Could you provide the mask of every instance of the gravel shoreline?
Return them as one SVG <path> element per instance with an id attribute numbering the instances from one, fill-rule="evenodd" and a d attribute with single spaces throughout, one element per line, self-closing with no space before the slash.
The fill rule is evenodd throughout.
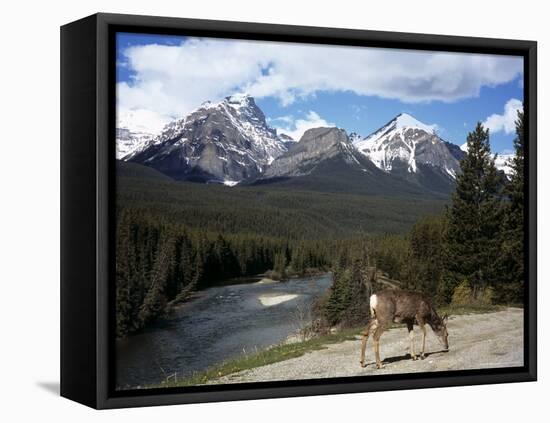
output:
<path id="1" fill-rule="evenodd" d="M 448 323 L 450 350 L 445 353 L 434 334 L 429 329 L 426 344 L 426 360 L 412 361 L 408 354 L 408 340 L 406 328 L 389 329 L 381 338 L 381 356 L 386 367 L 379 370 L 375 368 L 371 338 L 367 348 L 367 368 L 361 368 L 359 363 L 360 347 L 360 338 L 335 344 L 328 344 L 326 349 L 311 351 L 302 356 L 226 376 L 209 382 L 211 384 L 219 384 L 324 378 L 407 373 L 523 366 L 523 309 L 509 308 L 502 311 L 492 313 L 451 316 Z M 421 344 L 421 337 L 419 329 L 415 327 L 417 353 Z"/>

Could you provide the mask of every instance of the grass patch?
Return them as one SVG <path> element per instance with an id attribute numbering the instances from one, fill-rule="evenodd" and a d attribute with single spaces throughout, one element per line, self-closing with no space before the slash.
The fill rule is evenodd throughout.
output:
<path id="1" fill-rule="evenodd" d="M 480 314 L 502 311 L 505 310 L 508 306 L 500 305 L 474 304 L 469 305 L 453 305 L 441 306 L 437 308 L 438 313 L 441 317 L 446 314 L 450 316 L 455 315 Z"/>
<path id="2" fill-rule="evenodd" d="M 176 381 L 170 380 L 158 384 L 146 385 L 145 388 L 163 388 L 193 386 L 205 384 L 209 381 L 238 372 L 263 366 L 301 356 L 310 351 L 325 349 L 327 345 L 355 339 L 362 327 L 345 329 L 337 333 L 316 337 L 306 341 L 288 344 L 282 344 L 263 350 L 232 359 L 206 370 Z"/>

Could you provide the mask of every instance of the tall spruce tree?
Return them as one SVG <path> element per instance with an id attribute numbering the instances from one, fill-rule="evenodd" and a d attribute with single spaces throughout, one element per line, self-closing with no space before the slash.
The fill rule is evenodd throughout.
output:
<path id="1" fill-rule="evenodd" d="M 407 288 L 425 293 L 429 295 L 438 303 L 444 302 L 444 298 L 440 298 L 438 289 L 441 283 L 443 265 L 442 244 L 446 221 L 440 216 L 430 216 L 419 219 L 411 230 L 409 240 L 410 245 L 402 281 Z"/>
<path id="2" fill-rule="evenodd" d="M 507 198 L 504 207 L 505 213 L 502 238 L 502 251 L 500 263 L 502 270 L 502 288 L 496 292 L 498 300 L 502 302 L 521 302 L 523 298 L 524 264 L 524 238 L 525 234 L 524 219 L 524 196 L 525 190 L 524 167 L 524 112 L 519 110 L 516 122 L 516 136 L 514 140 L 515 156 L 510 163 L 512 170 L 511 177 L 505 191 Z"/>
<path id="3" fill-rule="evenodd" d="M 150 284 L 148 288 L 139 311 L 138 317 L 142 325 L 147 324 L 162 315 L 165 311 L 165 306 L 167 302 L 166 289 L 168 282 L 171 258 L 173 254 L 174 245 L 171 239 L 161 239 L 159 243 L 158 252 L 154 260 L 154 265 L 150 273 Z"/>
<path id="4" fill-rule="evenodd" d="M 500 277 L 497 264 L 497 260 L 500 254 L 500 230 L 502 210 L 500 206 L 500 180 L 490 151 L 489 132 L 479 122 L 474 131 L 468 134 L 467 140 L 468 152 L 461 162 L 461 172 L 457 179 L 456 191 L 453 193 L 451 205 L 447 210 L 448 223 L 445 234 L 445 272 L 443 288 L 443 294 L 447 301 L 451 299 L 454 288 L 464 280 L 468 280 L 475 297 L 487 286 L 496 284 Z"/>

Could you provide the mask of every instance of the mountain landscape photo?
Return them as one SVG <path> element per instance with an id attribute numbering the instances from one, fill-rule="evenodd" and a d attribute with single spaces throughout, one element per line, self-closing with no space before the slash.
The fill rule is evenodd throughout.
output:
<path id="1" fill-rule="evenodd" d="M 116 384 L 118 390 L 287 379 L 276 364 L 330 343 L 352 342 L 373 316 L 368 298 L 385 288 L 424 295 L 436 309 L 456 313 L 488 313 L 488 321 L 500 324 L 498 310 L 520 320 L 523 291 L 523 59 L 509 56 L 333 46 L 328 53 L 327 46 L 153 35 L 142 37 L 120 32 L 117 36 L 116 194 Z M 453 359 L 452 349 L 441 370 L 485 369 L 485 357 L 467 366 Z M 388 367 L 390 373 L 434 371 L 430 366 L 402 367 L 398 361 Z M 376 369 L 356 366 L 350 373 L 319 373 L 316 377 L 376 374 Z M 518 366 L 523 357 L 518 344 L 504 358 Z M 451 320 L 449 332 L 467 345 L 468 340 Z M 297 373 L 310 374 L 296 361 Z"/>

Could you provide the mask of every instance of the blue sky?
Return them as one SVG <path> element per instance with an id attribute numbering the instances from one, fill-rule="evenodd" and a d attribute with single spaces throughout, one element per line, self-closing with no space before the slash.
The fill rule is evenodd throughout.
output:
<path id="1" fill-rule="evenodd" d="M 493 152 L 512 150 L 514 116 L 523 99 L 523 63 L 521 58 L 489 55 L 460 54 L 349 47 L 331 47 L 294 44 L 192 38 L 135 34 L 117 34 L 117 99 L 119 124 L 130 127 L 135 124 L 139 130 L 155 132 L 171 119 L 183 116 L 206 100 L 217 101 L 227 95 L 240 92 L 250 93 L 267 116 L 270 124 L 282 132 L 297 136 L 310 126 L 334 125 L 366 136 L 402 112 L 407 112 L 426 124 L 436 124 L 441 137 L 459 145 L 464 143 L 468 132 L 481 120 L 490 128 Z"/>

